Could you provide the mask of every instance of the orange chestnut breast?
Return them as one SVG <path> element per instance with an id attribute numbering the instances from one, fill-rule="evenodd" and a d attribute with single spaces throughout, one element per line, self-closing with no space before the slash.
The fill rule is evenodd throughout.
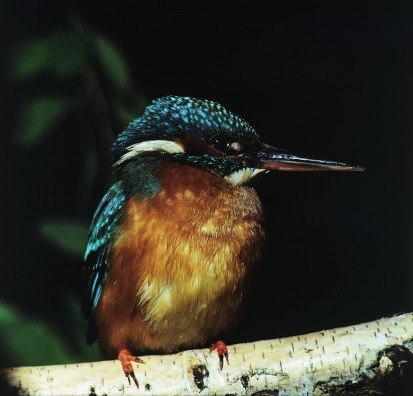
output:
<path id="1" fill-rule="evenodd" d="M 133 197 L 128 201 L 118 235 L 113 245 L 110 258 L 111 270 L 97 311 L 114 310 L 113 315 L 122 317 L 129 323 L 125 343 L 148 349 L 160 349 L 171 351 L 185 345 L 194 345 L 204 342 L 232 324 L 238 315 L 246 276 L 251 268 L 259 260 L 264 235 L 262 227 L 262 209 L 255 191 L 248 187 L 234 186 L 207 171 L 181 164 L 168 164 L 161 172 L 162 190 L 152 198 L 140 201 Z M 118 308 L 122 305 L 128 308 Z"/>

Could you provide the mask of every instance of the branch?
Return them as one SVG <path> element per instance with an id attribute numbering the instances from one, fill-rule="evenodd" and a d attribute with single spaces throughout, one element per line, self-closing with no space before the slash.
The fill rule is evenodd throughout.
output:
<path id="1" fill-rule="evenodd" d="M 6 378 L 10 386 L 17 388 L 20 395 L 137 395 L 141 394 L 150 395 L 176 394 L 183 395 L 203 394 L 272 395 L 349 395 L 370 394 L 381 395 L 389 384 L 400 378 L 413 366 L 413 312 L 368 323 L 318 332 L 306 335 L 233 345 L 228 348 L 230 365 L 225 365 L 223 371 L 219 371 L 217 354 L 206 349 L 187 351 L 172 355 L 147 356 L 143 358 L 146 364 L 137 364 L 135 370 L 140 386 L 138 390 L 134 384 L 129 385 L 118 361 L 108 361 L 54 366 L 10 368 L 0 371 L 0 376 Z"/>

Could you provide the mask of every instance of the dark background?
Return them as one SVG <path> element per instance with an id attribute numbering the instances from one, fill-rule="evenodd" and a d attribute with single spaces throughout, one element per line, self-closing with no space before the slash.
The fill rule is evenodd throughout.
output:
<path id="1" fill-rule="evenodd" d="M 80 319 L 81 270 L 87 223 L 111 181 L 106 155 L 111 139 L 110 132 L 116 133 L 142 111 L 142 105 L 157 97 L 170 94 L 213 99 L 249 121 L 265 141 L 278 147 L 367 167 L 365 173 L 276 173 L 266 176 L 257 187 L 265 209 L 268 234 L 266 258 L 255 279 L 256 290 L 240 323 L 224 337 L 228 343 L 285 336 L 358 323 L 413 309 L 412 242 L 412 46 L 413 10 L 408 1 L 287 1 L 178 5 L 168 1 L 113 2 L 108 6 L 92 1 L 10 1 L 6 3 L 5 80 L 2 170 L 2 271 L 0 277 L 0 363 L 6 366 L 84 361 L 98 358 L 97 349 L 84 346 L 85 323 Z M 38 105 L 45 96 L 62 100 L 69 111 L 48 110 L 47 101 Z M 110 57 L 95 54 L 98 42 L 119 56 L 119 65 Z M 49 39 L 60 32 L 66 32 L 63 41 Z M 70 64 L 76 61 L 80 66 L 72 71 Z M 129 73 L 116 74 L 125 66 Z M 47 57 L 40 48 L 48 47 Z"/>

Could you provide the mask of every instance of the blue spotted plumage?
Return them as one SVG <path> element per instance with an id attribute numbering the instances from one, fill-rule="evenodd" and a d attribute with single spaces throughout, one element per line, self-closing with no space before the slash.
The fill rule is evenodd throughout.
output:
<path id="1" fill-rule="evenodd" d="M 88 284 L 86 290 L 87 295 L 83 298 L 83 307 L 82 309 L 84 317 L 89 318 L 91 317 L 99 301 L 109 268 L 108 255 L 110 249 L 110 245 L 122 215 L 122 211 L 125 200 L 125 196 L 121 182 L 117 181 L 109 190 L 105 195 L 99 205 L 95 213 L 89 233 L 87 246 L 85 254 L 85 261 L 84 272 L 88 280 Z"/>
<path id="2" fill-rule="evenodd" d="M 159 139 L 170 139 L 181 133 L 192 135 L 208 143 L 212 143 L 212 139 L 219 138 L 231 141 L 239 141 L 256 142 L 259 138 L 252 126 L 240 117 L 232 113 L 216 102 L 187 97 L 167 96 L 153 101 L 151 105 L 146 108 L 143 115 L 129 124 L 127 128 L 118 136 L 112 148 L 112 156 L 113 162 L 117 161 L 131 144 L 143 141 L 155 136 Z"/>

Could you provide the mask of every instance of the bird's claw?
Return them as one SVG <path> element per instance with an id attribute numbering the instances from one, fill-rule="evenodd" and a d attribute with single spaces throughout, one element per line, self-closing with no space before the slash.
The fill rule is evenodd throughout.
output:
<path id="1" fill-rule="evenodd" d="M 139 384 L 137 379 L 133 371 L 127 375 L 129 386 L 131 383 L 130 378 L 132 378 L 137 388 L 139 389 Z"/>
<path id="2" fill-rule="evenodd" d="M 219 365 L 221 372 L 223 368 L 224 356 L 228 365 L 229 365 L 228 351 L 225 342 L 221 340 L 220 340 L 210 346 L 210 354 L 213 350 L 217 350 L 217 352 L 219 359 Z"/>
<path id="3" fill-rule="evenodd" d="M 129 350 L 127 349 L 122 349 L 119 353 L 118 358 L 120 361 L 122 365 L 123 370 L 128 380 L 129 386 L 131 383 L 131 377 L 137 387 L 138 388 L 139 388 L 139 384 L 132 367 L 132 362 L 135 362 L 144 364 L 145 362 L 141 359 L 139 357 L 133 356 Z"/>

